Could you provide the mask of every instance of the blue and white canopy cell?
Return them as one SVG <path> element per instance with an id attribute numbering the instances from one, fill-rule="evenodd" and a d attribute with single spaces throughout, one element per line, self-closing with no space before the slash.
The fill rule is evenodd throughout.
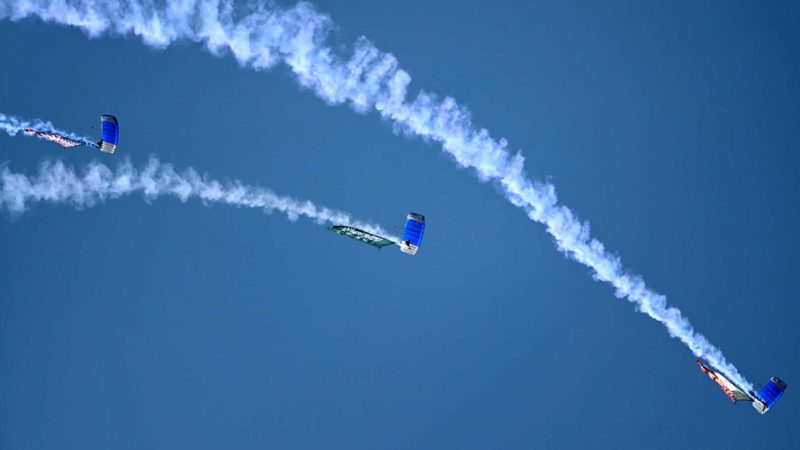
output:
<path id="1" fill-rule="evenodd" d="M 416 255 L 421 245 L 425 229 L 425 216 L 414 212 L 408 214 L 402 240 L 400 247 L 402 252 L 412 255 Z"/>

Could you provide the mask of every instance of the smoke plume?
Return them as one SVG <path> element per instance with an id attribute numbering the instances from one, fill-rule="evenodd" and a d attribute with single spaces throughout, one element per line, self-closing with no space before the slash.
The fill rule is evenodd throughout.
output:
<path id="1" fill-rule="evenodd" d="M 61 130 L 55 127 L 51 122 L 38 119 L 23 119 L 15 116 L 11 116 L 0 113 L 0 129 L 13 137 L 27 129 L 33 129 L 41 132 L 57 134 L 65 137 L 83 145 L 95 146 L 94 142 L 90 138 L 81 136 Z"/>
<path id="2" fill-rule="evenodd" d="M 292 222 L 303 216 L 319 224 L 349 225 L 399 242 L 398 238 L 390 235 L 379 226 L 355 220 L 347 213 L 316 205 L 312 202 L 279 195 L 268 189 L 245 185 L 238 181 L 224 183 L 202 176 L 191 167 L 179 173 L 169 164 L 165 164 L 151 157 L 147 165 L 139 171 L 128 161 L 122 163 L 114 170 L 99 162 L 91 162 L 80 172 L 59 161 L 46 161 L 41 164 L 37 174 L 28 175 L 11 171 L 7 166 L 0 169 L 0 209 L 16 216 L 22 214 L 34 204 L 45 203 L 69 205 L 81 209 L 95 206 L 105 202 L 138 193 L 148 201 L 163 197 L 174 197 L 184 202 L 194 198 L 206 204 L 219 204 L 263 210 L 266 214 L 276 212 L 286 215 Z"/>

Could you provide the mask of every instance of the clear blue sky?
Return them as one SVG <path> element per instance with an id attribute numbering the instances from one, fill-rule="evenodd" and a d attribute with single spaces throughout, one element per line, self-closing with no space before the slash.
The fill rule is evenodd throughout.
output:
<path id="1" fill-rule="evenodd" d="M 800 10 L 791 2 L 637 2 L 331 1 L 314 2 L 338 23 L 337 42 L 350 45 L 361 34 L 396 55 L 419 88 L 453 96 L 473 111 L 475 122 L 525 152 L 530 175 L 553 180 L 563 201 L 591 223 L 593 231 L 654 289 L 667 295 L 751 380 L 763 382 L 775 374 L 790 383 L 786 397 L 764 418 L 747 405 L 734 406 L 696 367 L 691 352 L 603 284 L 592 281 L 587 269 L 558 254 L 546 232 L 431 144 L 398 136 L 374 114 L 358 115 L 346 107 L 330 107 L 298 87 L 284 68 L 257 73 L 186 43 L 155 52 L 134 39 L 88 39 L 78 31 L 32 21 L 0 23 L 0 112 L 52 120 L 61 128 L 86 134 L 104 111 L 120 117 L 122 143 L 114 157 L 86 150 L 66 151 L 38 140 L 0 136 L 1 160 L 16 170 L 32 172 L 44 158 L 57 158 L 78 166 L 92 160 L 145 162 L 149 155 L 223 179 L 237 179 L 345 210 L 387 226 L 401 225 L 408 210 L 423 212 L 429 220 L 425 243 L 417 258 L 387 248 L 380 252 L 330 233 L 315 224 L 242 209 L 132 197 L 87 210 L 41 205 L 19 219 L 0 219 L 0 449 L 198 449 L 356 449 L 799 448 L 796 382 L 800 382 L 798 272 L 800 105 Z"/>

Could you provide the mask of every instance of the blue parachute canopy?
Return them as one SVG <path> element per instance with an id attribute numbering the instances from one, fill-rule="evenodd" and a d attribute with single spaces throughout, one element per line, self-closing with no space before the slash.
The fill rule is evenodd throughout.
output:
<path id="1" fill-rule="evenodd" d="M 761 391 L 758 396 L 761 401 L 769 408 L 781 397 L 787 386 L 783 381 L 775 377 L 771 377 L 770 381 L 767 384 Z"/>
<path id="2" fill-rule="evenodd" d="M 101 132 L 102 140 L 97 144 L 103 152 L 114 153 L 115 150 L 118 143 L 119 135 L 119 128 L 117 119 L 115 116 L 105 114 L 101 116 Z"/>
<path id="3" fill-rule="evenodd" d="M 412 255 L 416 254 L 421 244 L 425 228 L 425 218 L 423 215 L 415 213 L 408 213 L 407 220 L 405 227 L 401 244 L 401 251 Z"/>

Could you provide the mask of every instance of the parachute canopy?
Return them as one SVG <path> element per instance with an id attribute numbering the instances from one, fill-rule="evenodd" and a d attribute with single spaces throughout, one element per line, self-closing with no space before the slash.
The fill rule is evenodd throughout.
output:
<path id="1" fill-rule="evenodd" d="M 336 233 L 370 245 L 379 249 L 390 245 L 394 245 L 396 243 L 384 237 L 379 236 L 357 228 L 343 225 L 333 225 L 327 229 Z"/>
<path id="2" fill-rule="evenodd" d="M 411 255 L 416 255 L 421 244 L 425 228 L 425 216 L 413 212 L 408 214 L 401 244 L 400 243 L 401 251 Z"/>
<path id="3" fill-rule="evenodd" d="M 755 401 L 753 405 L 761 414 L 765 414 L 777 401 L 782 395 L 787 387 L 786 383 L 776 377 L 771 377 L 770 381 L 764 387 L 758 395 L 758 401 Z"/>
<path id="4" fill-rule="evenodd" d="M 781 397 L 787 386 L 783 381 L 775 377 L 771 377 L 770 381 L 762 390 L 759 395 L 759 398 L 765 403 L 767 407 L 770 407 Z"/>
<path id="5" fill-rule="evenodd" d="M 117 119 L 114 115 L 103 114 L 101 117 L 101 141 L 99 141 L 97 145 L 102 151 L 113 154 L 118 143 L 119 135 L 119 128 Z"/>

